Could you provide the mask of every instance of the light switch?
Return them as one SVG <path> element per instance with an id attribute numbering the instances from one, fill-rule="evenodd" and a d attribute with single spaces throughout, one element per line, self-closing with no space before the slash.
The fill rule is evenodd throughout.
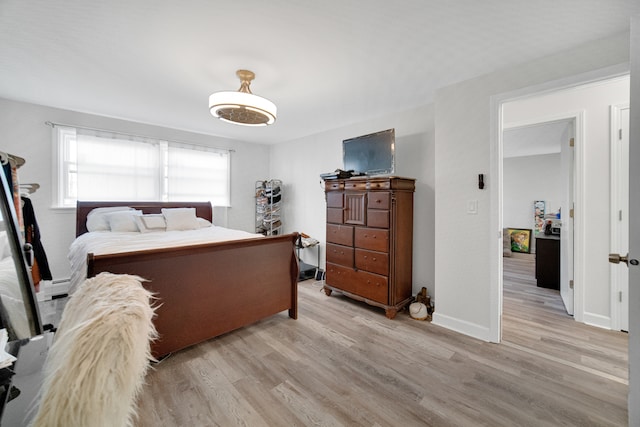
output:
<path id="1" fill-rule="evenodd" d="M 476 200 L 469 200 L 467 203 L 467 214 L 477 214 L 478 212 L 478 201 Z"/>

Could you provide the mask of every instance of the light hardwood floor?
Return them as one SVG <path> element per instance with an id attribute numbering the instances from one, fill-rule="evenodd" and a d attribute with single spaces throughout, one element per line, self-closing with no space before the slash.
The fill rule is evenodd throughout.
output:
<path id="1" fill-rule="evenodd" d="M 328 298 L 312 280 L 299 284 L 299 320 L 292 320 L 284 313 L 177 353 L 155 365 L 149 375 L 139 403 L 139 426 L 445 426 L 619 426 L 627 424 L 626 335 L 579 325 L 563 313 L 556 293 L 536 288 L 524 267 L 505 262 L 504 343 L 496 344 L 486 343 L 410 317 L 403 311 L 393 320 L 387 319 L 382 311 L 334 294 Z"/>
<path id="2" fill-rule="evenodd" d="M 571 316 L 567 315 L 558 291 L 536 287 L 534 255 L 528 254 L 514 254 L 513 258 L 504 258 L 503 342 L 508 345 L 517 346 L 530 352 L 540 354 L 544 357 L 557 359 L 567 365 L 609 378 L 624 384 L 628 384 L 628 334 L 621 332 L 613 332 L 575 322 Z"/>

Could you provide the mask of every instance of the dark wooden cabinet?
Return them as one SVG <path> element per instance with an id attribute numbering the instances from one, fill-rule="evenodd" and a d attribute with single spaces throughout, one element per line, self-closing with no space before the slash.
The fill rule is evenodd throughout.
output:
<path id="1" fill-rule="evenodd" d="M 327 243 L 326 262 L 325 293 L 330 296 L 333 291 L 338 291 L 347 296 L 385 309 L 387 317 L 393 318 L 402 307 L 412 300 L 413 195 L 415 187 L 415 179 L 392 177 L 358 177 L 347 179 L 325 181 L 327 212 L 326 239 Z"/>
<path id="2" fill-rule="evenodd" d="M 537 286 L 547 288 L 559 290 L 560 286 L 560 241 L 559 236 L 552 235 L 550 236 L 540 235 L 536 237 L 536 262 L 535 269 Z"/>

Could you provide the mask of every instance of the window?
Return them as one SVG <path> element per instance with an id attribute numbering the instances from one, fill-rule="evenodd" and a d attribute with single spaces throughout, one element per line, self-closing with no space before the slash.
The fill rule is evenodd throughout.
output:
<path id="1" fill-rule="evenodd" d="M 194 145 L 120 134 L 59 126 L 54 126 L 57 151 L 55 170 L 57 184 L 54 203 L 55 207 L 75 207 L 76 200 L 127 201 L 210 201 L 215 206 L 229 206 L 230 196 L 230 158 L 229 151 Z"/>

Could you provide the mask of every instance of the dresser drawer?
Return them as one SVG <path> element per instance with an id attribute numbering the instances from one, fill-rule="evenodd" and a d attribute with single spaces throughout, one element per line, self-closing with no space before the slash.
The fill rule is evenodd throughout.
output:
<path id="1" fill-rule="evenodd" d="M 377 179 L 373 179 L 369 181 L 368 185 L 368 189 L 374 190 L 381 189 L 390 189 L 391 187 L 391 181 L 386 179 L 382 179 L 378 180 Z"/>
<path id="2" fill-rule="evenodd" d="M 327 210 L 326 219 L 328 223 L 341 224 L 344 222 L 343 219 L 344 210 L 341 208 L 327 208 Z"/>
<path id="3" fill-rule="evenodd" d="M 383 252 L 378 252 L 361 249 L 355 249 L 355 269 L 362 270 L 382 275 L 387 276 L 389 271 L 389 261 L 388 254 Z M 328 253 L 329 249 L 327 244 L 327 260 L 329 256 Z"/>
<path id="4" fill-rule="evenodd" d="M 335 264 L 327 263 L 325 280 L 327 285 L 332 286 L 349 293 L 355 294 L 367 299 L 383 304 L 388 304 L 388 282 L 387 277 L 362 271 L 356 271 L 356 270 Z"/>
<path id="5" fill-rule="evenodd" d="M 354 269 L 327 262 L 326 267 L 325 280 L 327 285 L 337 287 L 344 291 L 356 294 L 357 292 L 357 283 L 356 272 Z"/>
<path id="6" fill-rule="evenodd" d="M 366 181 L 345 181 L 345 185 L 344 186 L 345 190 L 365 190 L 367 189 L 367 185 Z"/>
<path id="7" fill-rule="evenodd" d="M 326 239 L 328 243 L 333 243 L 348 246 L 353 246 L 354 238 L 353 226 L 338 225 L 334 224 L 327 224 Z"/>
<path id="8" fill-rule="evenodd" d="M 327 243 L 326 248 L 326 261 L 330 263 L 337 264 L 348 267 L 354 267 L 354 249 L 350 247 Z"/>
<path id="9" fill-rule="evenodd" d="M 324 182 L 325 190 L 327 192 L 331 191 L 340 190 L 344 188 L 344 183 L 343 181 L 335 180 L 328 180 Z"/>
<path id="10" fill-rule="evenodd" d="M 367 212 L 367 227 L 384 228 L 389 228 L 390 223 L 389 222 L 390 214 L 390 210 L 380 210 L 372 209 Z"/>
<path id="11" fill-rule="evenodd" d="M 343 193 L 338 191 L 335 191 L 331 192 L 327 192 L 326 195 L 327 207 L 330 208 L 341 208 L 344 206 L 343 203 Z"/>
<path id="12" fill-rule="evenodd" d="M 368 195 L 368 206 L 367 204 L 368 209 L 390 209 L 390 192 L 369 192 Z"/>
<path id="13" fill-rule="evenodd" d="M 382 252 L 388 252 L 389 244 L 389 231 L 381 229 L 357 227 L 355 231 L 355 246 L 358 248 L 367 249 Z"/>
<path id="14" fill-rule="evenodd" d="M 356 293 L 365 298 L 384 304 L 388 304 L 388 281 L 387 277 L 362 271 L 358 271 L 356 275 L 357 279 L 357 288 Z"/>

